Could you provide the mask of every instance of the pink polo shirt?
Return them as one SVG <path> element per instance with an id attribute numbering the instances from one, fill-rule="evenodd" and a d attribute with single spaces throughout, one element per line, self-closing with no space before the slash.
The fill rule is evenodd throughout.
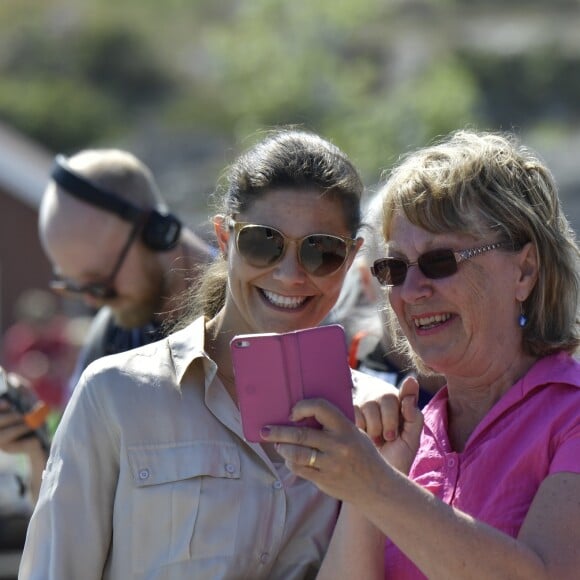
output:
<path id="1" fill-rule="evenodd" d="M 424 409 L 425 423 L 419 450 L 412 467 L 410 477 L 443 501 L 513 537 L 517 535 L 540 484 L 550 474 L 566 471 L 580 473 L 580 363 L 564 352 L 540 359 L 492 408 L 473 432 L 461 454 L 452 451 L 447 435 L 447 388 L 442 389 Z M 426 578 L 395 545 L 387 541 L 385 553 L 386 576 L 390 579 Z"/>

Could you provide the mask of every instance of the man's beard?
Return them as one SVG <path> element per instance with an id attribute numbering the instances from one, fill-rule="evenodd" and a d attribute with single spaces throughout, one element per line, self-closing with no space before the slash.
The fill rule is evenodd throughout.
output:
<path id="1" fill-rule="evenodd" d="M 143 262 L 143 280 L 139 288 L 139 294 L 133 297 L 132 303 L 125 308 L 118 310 L 112 309 L 116 324 L 124 328 L 137 328 L 145 325 L 155 319 L 163 318 L 161 311 L 163 301 L 167 296 L 165 278 L 159 264 L 154 260 Z"/>

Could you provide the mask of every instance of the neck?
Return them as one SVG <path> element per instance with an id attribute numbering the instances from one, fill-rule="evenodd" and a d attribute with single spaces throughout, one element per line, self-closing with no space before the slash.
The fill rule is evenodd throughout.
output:
<path id="1" fill-rule="evenodd" d="M 491 369 L 481 377 L 475 379 L 468 377 L 448 377 L 448 435 L 453 448 L 457 451 L 461 451 L 471 434 L 483 418 L 510 388 L 527 373 L 537 359 L 523 354 L 518 363 L 501 370 Z M 492 371 L 495 371 L 491 377 Z"/>
<path id="2" fill-rule="evenodd" d="M 218 374 L 224 385 L 234 400 L 237 400 L 234 377 L 229 344 L 236 332 L 224 326 L 223 313 L 223 309 L 212 319 L 206 323 L 206 327 L 205 350 L 218 367 Z"/>

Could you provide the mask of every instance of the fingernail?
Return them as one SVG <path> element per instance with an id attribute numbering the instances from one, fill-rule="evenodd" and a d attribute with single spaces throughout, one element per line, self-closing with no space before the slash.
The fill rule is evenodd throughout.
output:
<path id="1" fill-rule="evenodd" d="M 384 434 L 385 441 L 392 441 L 396 439 L 396 432 L 394 431 L 389 431 Z"/>
<path id="2" fill-rule="evenodd" d="M 265 426 L 261 428 L 260 433 L 261 437 L 266 438 L 270 435 L 271 431 L 271 429 L 269 426 Z"/>

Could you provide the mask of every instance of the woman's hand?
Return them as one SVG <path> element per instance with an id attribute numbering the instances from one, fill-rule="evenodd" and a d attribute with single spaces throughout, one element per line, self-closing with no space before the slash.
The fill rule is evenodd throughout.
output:
<path id="1" fill-rule="evenodd" d="M 11 405 L 6 401 L 0 399 L 0 450 L 9 453 L 22 453 L 29 454 L 34 452 L 41 447 L 38 438 L 26 435 L 31 435 L 31 429 L 25 422 L 21 413 L 14 411 Z"/>
<path id="2" fill-rule="evenodd" d="M 390 469 L 385 460 L 392 462 L 397 469 L 408 470 L 416 452 L 422 426 L 422 416 L 416 405 L 416 382 L 410 381 L 402 390 L 397 404 L 390 393 L 374 401 L 367 401 L 356 411 L 357 426 L 352 423 L 335 407 L 325 400 L 315 399 L 301 401 L 293 409 L 291 420 L 298 421 L 307 417 L 313 417 L 323 426 L 322 431 L 305 427 L 269 426 L 263 429 L 263 437 L 265 441 L 277 443 L 276 447 L 290 469 L 298 475 L 315 483 L 322 491 L 339 499 L 356 503 L 376 489 L 376 483 Z M 371 437 L 377 440 L 377 445 L 372 441 Z M 369 435 L 362 430 L 368 429 Z"/>
<path id="3" fill-rule="evenodd" d="M 368 400 L 355 406 L 356 425 L 368 435 L 379 449 L 383 457 L 393 466 L 403 473 L 408 474 L 418 448 L 423 422 L 423 417 L 417 406 L 419 391 L 419 385 L 415 377 L 406 377 L 396 397 L 388 393 L 374 399 Z"/>

